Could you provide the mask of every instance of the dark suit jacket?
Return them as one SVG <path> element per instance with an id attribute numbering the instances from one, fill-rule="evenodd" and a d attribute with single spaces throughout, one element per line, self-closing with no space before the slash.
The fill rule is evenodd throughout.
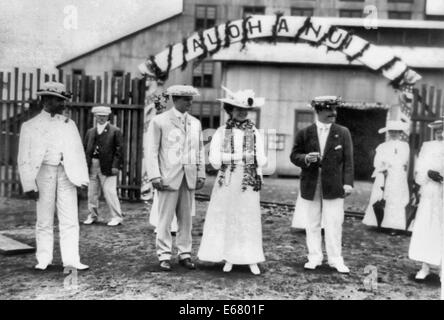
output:
<path id="1" fill-rule="evenodd" d="M 296 139 L 296 143 L 293 148 L 290 157 L 291 162 L 302 169 L 300 180 L 300 190 L 302 198 L 309 200 L 314 200 L 320 165 L 322 168 L 322 174 L 321 178 L 322 186 L 322 194 L 324 199 L 335 199 L 344 197 L 344 191 L 343 186 L 348 185 L 353 186 L 354 173 L 353 158 L 353 148 L 351 136 L 349 130 L 345 127 L 332 123 L 329 134 L 327 139 L 323 158 L 321 162 L 314 163 L 307 165 L 305 161 L 306 154 L 313 152 L 320 152 L 319 142 L 316 123 L 310 126 L 298 132 Z"/>
<path id="2" fill-rule="evenodd" d="M 123 157 L 122 159 L 123 152 L 122 148 L 123 140 L 122 134 L 119 128 L 108 123 L 100 136 L 98 133 L 96 127 L 89 129 L 86 134 L 84 140 L 84 145 L 87 163 L 89 169 L 91 168 L 92 156 L 94 152 L 96 139 L 101 139 L 102 145 L 99 155 L 100 166 L 102 174 L 109 176 L 113 175 L 111 169 L 114 168 L 121 169 L 123 164 Z"/>

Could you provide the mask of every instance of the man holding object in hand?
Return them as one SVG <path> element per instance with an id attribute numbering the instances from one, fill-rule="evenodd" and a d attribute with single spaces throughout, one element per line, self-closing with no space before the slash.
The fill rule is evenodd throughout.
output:
<path id="1" fill-rule="evenodd" d="M 344 263 L 341 252 L 342 240 L 342 226 L 344 218 L 344 198 L 352 193 L 353 187 L 354 174 L 353 161 L 353 148 L 351 136 L 348 129 L 335 123 L 337 113 L 336 109 L 341 103 L 340 97 L 332 96 L 314 98 L 311 104 L 317 115 L 316 123 L 298 132 L 290 158 L 291 162 L 302 169 L 300 180 L 300 196 L 296 207 L 302 209 L 300 215 L 305 222 L 308 252 L 308 261 L 304 267 L 311 270 L 322 264 L 323 257 L 321 228 L 323 224 L 325 231 L 325 241 L 329 265 L 341 273 L 349 273 L 349 269 Z M 293 225 L 297 224 L 293 220 Z"/>
<path id="2" fill-rule="evenodd" d="M 22 125 L 20 135 L 18 157 L 18 168 L 23 189 L 28 196 L 36 200 L 36 211 L 37 215 L 36 230 L 36 256 L 38 263 L 34 268 L 38 270 L 45 270 L 53 261 L 53 238 L 54 216 L 56 208 L 59 222 L 61 255 L 64 267 L 69 267 L 84 270 L 90 268 L 80 262 L 79 251 L 79 230 L 77 196 L 77 187 L 85 188 L 88 184 L 88 171 L 81 138 L 75 123 L 61 114 L 63 109 L 63 102 L 69 98 L 62 83 L 52 82 L 46 82 L 36 94 L 41 97 L 43 109 L 39 114 Z"/>

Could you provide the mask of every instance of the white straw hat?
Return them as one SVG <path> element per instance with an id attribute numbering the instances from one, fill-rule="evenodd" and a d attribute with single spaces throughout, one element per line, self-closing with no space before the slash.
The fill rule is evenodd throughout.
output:
<path id="1" fill-rule="evenodd" d="M 407 133 L 407 132 L 409 128 L 409 124 L 405 122 L 401 121 L 387 121 L 386 127 L 379 129 L 378 133 L 384 133 L 388 131 L 402 131 Z"/>
<path id="2" fill-rule="evenodd" d="M 70 94 L 66 92 L 66 89 L 64 84 L 57 82 L 50 82 L 52 81 L 43 83 L 41 89 L 37 90 L 37 95 L 40 96 L 46 96 L 44 95 L 55 96 L 61 98 L 65 100 L 68 100 L 71 96 Z"/>
<path id="3" fill-rule="evenodd" d="M 91 112 L 96 115 L 108 115 L 112 113 L 111 110 L 111 108 L 107 106 L 96 106 L 92 108 Z"/>

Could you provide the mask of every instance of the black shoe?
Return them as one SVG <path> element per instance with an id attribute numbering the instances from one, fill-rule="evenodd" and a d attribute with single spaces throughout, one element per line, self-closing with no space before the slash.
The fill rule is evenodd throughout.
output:
<path id="1" fill-rule="evenodd" d="M 191 260 L 190 258 L 185 258 L 187 259 L 179 260 L 179 264 L 184 267 L 188 269 L 192 270 L 196 269 L 195 265 Z"/>
<path id="2" fill-rule="evenodd" d="M 172 269 L 170 262 L 165 260 L 166 261 L 161 261 L 159 266 L 162 271 L 171 271 Z"/>

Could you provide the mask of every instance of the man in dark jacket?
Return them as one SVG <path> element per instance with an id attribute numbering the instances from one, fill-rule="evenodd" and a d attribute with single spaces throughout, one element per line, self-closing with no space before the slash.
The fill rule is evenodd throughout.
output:
<path id="1" fill-rule="evenodd" d="M 121 130 L 115 126 L 111 125 L 108 120 L 112 110 L 106 106 L 92 107 L 92 112 L 96 117 L 97 125 L 87 131 L 84 141 L 84 145 L 89 172 L 90 182 L 88 192 L 88 207 L 90 214 L 83 224 L 92 224 L 98 220 L 99 197 L 101 188 L 103 192 L 112 217 L 107 226 L 116 226 L 122 223 L 123 217 L 117 192 L 117 176 L 122 166 L 122 146 L 123 140 Z"/>
<path id="2" fill-rule="evenodd" d="M 336 108 L 341 102 L 340 98 L 333 96 L 315 98 L 312 102 L 317 114 L 317 122 L 298 132 L 295 145 L 290 156 L 291 162 L 302 169 L 300 180 L 300 191 L 301 195 L 298 201 L 302 201 L 299 207 L 305 210 L 300 215 L 305 221 L 308 252 L 308 261 L 304 267 L 311 270 L 322 264 L 323 257 L 321 227 L 325 229 L 325 241 L 329 265 L 343 273 L 349 273 L 349 269 L 344 263 L 341 253 L 342 239 L 342 226 L 344 218 L 344 198 L 352 192 L 354 171 L 353 164 L 353 149 L 351 136 L 348 129 L 334 123 L 336 118 Z"/>

